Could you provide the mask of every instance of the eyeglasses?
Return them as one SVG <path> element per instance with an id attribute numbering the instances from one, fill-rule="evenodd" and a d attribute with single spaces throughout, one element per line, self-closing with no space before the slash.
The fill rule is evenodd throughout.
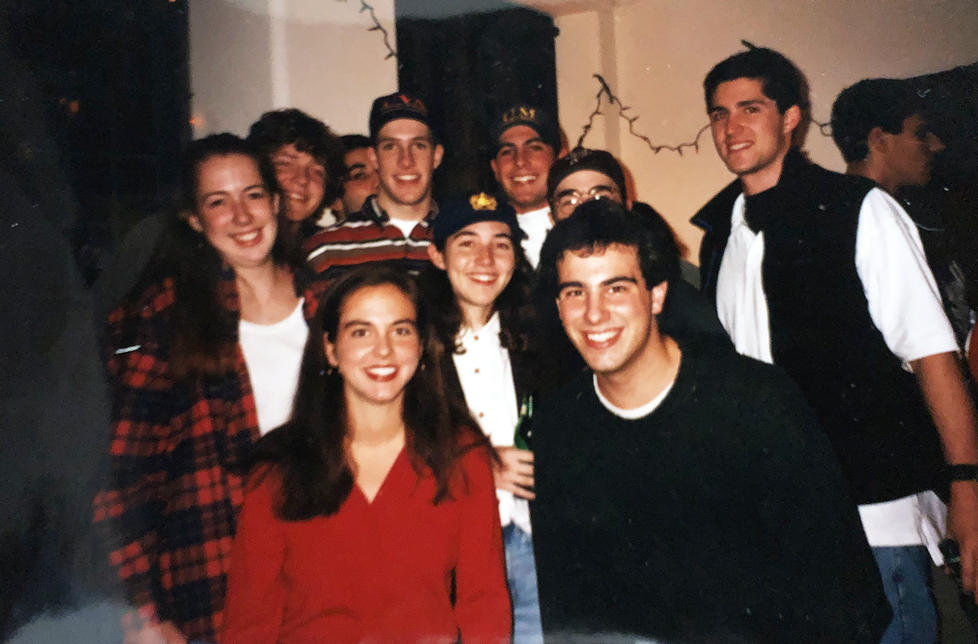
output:
<path id="1" fill-rule="evenodd" d="M 620 200 L 620 192 L 617 187 L 610 185 L 598 185 L 583 193 L 576 191 L 568 191 L 561 194 L 557 197 L 555 205 L 558 214 L 565 217 L 570 215 L 578 205 L 587 201 L 599 199 L 605 199 Z"/>

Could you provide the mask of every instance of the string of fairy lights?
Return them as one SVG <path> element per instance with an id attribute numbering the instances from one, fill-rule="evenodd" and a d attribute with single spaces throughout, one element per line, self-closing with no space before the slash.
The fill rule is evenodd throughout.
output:
<path id="1" fill-rule="evenodd" d="M 656 155 L 664 151 L 674 152 L 683 157 L 684 150 L 691 150 L 695 153 L 699 153 L 701 135 L 710 128 L 709 122 L 698 130 L 692 140 L 675 144 L 657 144 L 648 136 L 636 130 L 635 124 L 641 118 L 639 114 L 629 114 L 630 106 L 625 105 L 615 93 L 602 75 L 596 73 L 592 75 L 598 83 L 598 90 L 595 96 L 595 107 L 588 116 L 575 147 L 582 147 L 585 139 L 593 127 L 594 121 L 598 116 L 604 116 L 602 109 L 602 101 L 606 100 L 609 106 L 617 109 L 618 118 L 627 123 L 628 134 L 640 140 Z M 381 33 L 386 51 L 385 60 L 397 57 L 397 53 L 390 43 L 390 34 L 377 17 L 373 6 L 364 0 L 360 0 L 359 13 L 368 12 L 372 22 L 367 30 L 371 32 L 377 31 Z M 818 121 L 809 116 L 811 123 L 817 127 L 820 134 L 826 137 L 831 137 L 831 123 Z M 740 41 L 747 49 L 756 49 L 756 45 L 746 40 Z"/>
<path id="2" fill-rule="evenodd" d="M 596 95 L 596 105 L 594 109 L 589 115 L 581 134 L 577 141 L 577 147 L 582 147 L 585 138 L 591 129 L 595 118 L 604 114 L 601 110 L 602 98 L 606 97 L 609 104 L 618 108 L 618 116 L 628 124 L 628 133 L 644 142 L 655 155 L 665 150 L 676 152 L 682 157 L 684 148 L 690 148 L 699 153 L 699 140 L 704 131 L 709 130 L 709 124 L 702 127 L 691 142 L 686 142 L 676 145 L 656 144 L 647 136 L 635 130 L 635 124 L 640 116 L 626 114 L 631 108 L 625 105 L 612 90 L 604 78 L 599 74 L 592 75 L 599 82 L 599 89 Z"/>
<path id="3" fill-rule="evenodd" d="M 369 32 L 379 31 L 382 35 L 384 45 L 387 50 L 384 60 L 397 57 L 397 51 L 390 45 L 389 33 L 382 25 L 378 19 L 375 12 L 374 7 L 369 4 L 364 0 L 360 0 L 360 5 L 359 13 L 368 12 L 372 21 L 372 26 L 368 28 Z"/>

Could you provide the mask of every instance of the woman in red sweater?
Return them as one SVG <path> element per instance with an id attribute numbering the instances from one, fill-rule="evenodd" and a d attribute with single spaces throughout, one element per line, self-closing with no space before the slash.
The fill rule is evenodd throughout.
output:
<path id="1" fill-rule="evenodd" d="M 356 269 L 333 285 L 310 329 L 292 421 L 264 438 L 257 447 L 259 461 L 246 494 L 232 556 L 223 643 L 405 641 L 509 641 L 511 625 L 498 516 L 487 440 L 467 427 L 475 427 L 461 403 L 444 394 L 438 349 L 416 283 L 407 275 L 380 266 Z"/>

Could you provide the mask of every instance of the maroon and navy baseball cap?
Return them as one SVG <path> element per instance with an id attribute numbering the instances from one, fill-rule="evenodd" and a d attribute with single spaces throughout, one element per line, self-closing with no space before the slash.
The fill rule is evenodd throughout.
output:
<path id="1" fill-rule="evenodd" d="M 389 122 L 399 119 L 412 119 L 420 122 L 431 128 L 428 109 L 422 100 L 404 93 L 394 93 L 379 97 L 373 102 L 369 118 L 369 131 L 371 140 L 375 143 L 380 130 Z"/>

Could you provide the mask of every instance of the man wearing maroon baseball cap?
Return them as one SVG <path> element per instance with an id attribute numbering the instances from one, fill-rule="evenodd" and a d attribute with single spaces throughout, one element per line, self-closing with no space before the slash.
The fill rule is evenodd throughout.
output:
<path id="1" fill-rule="evenodd" d="M 378 193 L 365 201 L 361 211 L 349 214 L 344 222 L 310 238 L 304 247 L 309 265 L 317 272 L 331 278 L 351 267 L 365 263 L 383 261 L 392 263 L 415 274 L 428 263 L 427 249 L 430 239 L 429 225 L 437 210 L 432 194 L 432 174 L 441 162 L 443 150 L 432 130 L 428 111 L 422 99 L 402 93 L 395 93 L 374 99 L 369 119 L 371 146 L 368 150 L 368 160 L 376 168 L 379 185 Z"/>

